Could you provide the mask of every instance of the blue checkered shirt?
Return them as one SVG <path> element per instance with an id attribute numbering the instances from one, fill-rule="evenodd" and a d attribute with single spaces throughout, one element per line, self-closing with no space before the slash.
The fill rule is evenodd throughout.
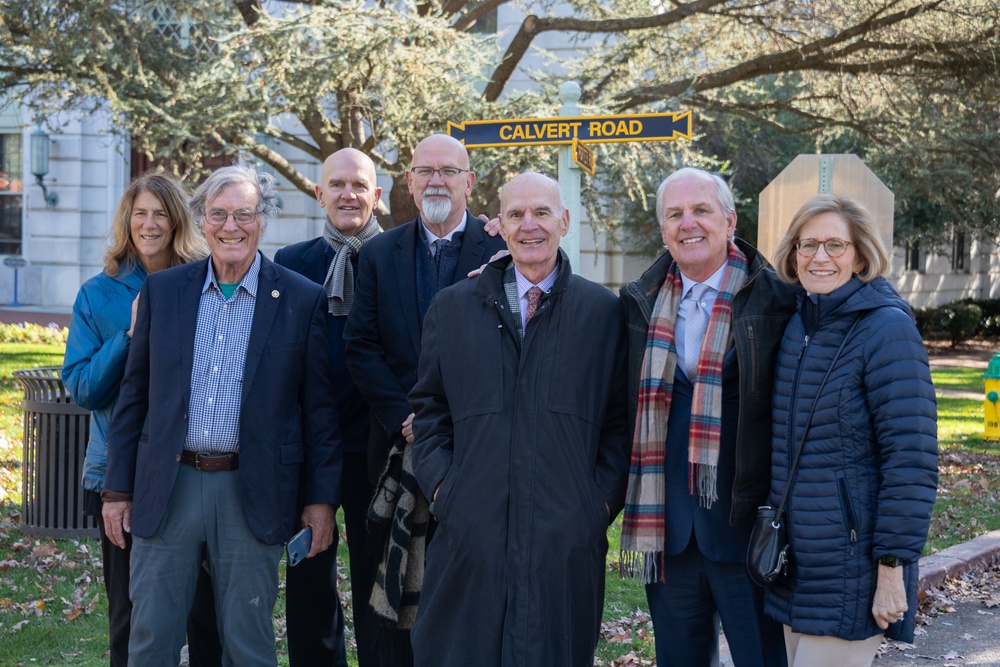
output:
<path id="1" fill-rule="evenodd" d="M 226 300 L 218 284 L 210 261 L 199 304 L 191 379 L 188 427 L 184 445 L 184 450 L 222 453 L 238 451 L 241 394 L 246 355 L 254 312 L 261 260 L 259 252 L 247 273 L 230 299 Z"/>

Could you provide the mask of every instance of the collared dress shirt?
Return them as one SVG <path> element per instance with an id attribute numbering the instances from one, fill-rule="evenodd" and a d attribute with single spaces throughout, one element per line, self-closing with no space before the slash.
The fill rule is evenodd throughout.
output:
<path id="1" fill-rule="evenodd" d="M 537 284 L 533 283 L 519 272 L 515 265 L 514 270 L 520 308 L 521 330 L 525 332 L 528 303 L 527 293 L 530 288 L 536 286 L 540 288 L 544 294 L 548 294 L 551 290 L 558 276 L 558 264 L 555 269 L 546 277 Z"/>
<path id="2" fill-rule="evenodd" d="M 255 307 L 261 261 L 259 251 L 250 268 L 231 297 L 225 298 L 216 278 L 210 261 L 199 304 L 190 389 L 189 417 L 184 449 L 188 451 L 222 453 L 237 452 L 239 448 L 240 405 L 246 354 Z"/>
<path id="3" fill-rule="evenodd" d="M 430 249 L 431 255 L 435 254 L 436 250 L 435 242 L 439 239 L 450 242 L 456 233 L 460 233 L 464 234 L 467 224 L 467 220 L 464 214 L 461 221 L 456 227 L 443 237 L 439 237 L 434 234 L 423 220 L 419 219 L 421 233 L 426 245 Z"/>
<path id="4" fill-rule="evenodd" d="M 678 308 L 675 330 L 675 343 L 678 359 L 678 366 L 684 369 L 696 367 L 700 352 L 700 346 L 693 350 L 688 350 L 685 341 L 687 314 L 691 308 L 697 307 L 689 297 L 692 287 L 699 283 L 682 274 L 682 298 Z M 702 283 L 709 287 L 701 300 L 710 315 L 722 284 L 727 263 L 723 263 L 721 267 Z M 689 359 L 688 355 L 693 355 L 694 359 Z M 694 377 L 688 377 L 693 383 Z"/>

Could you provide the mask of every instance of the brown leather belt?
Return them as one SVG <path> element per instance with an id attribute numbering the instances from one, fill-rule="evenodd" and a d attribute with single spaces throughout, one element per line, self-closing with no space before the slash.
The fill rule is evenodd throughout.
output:
<path id="1" fill-rule="evenodd" d="M 210 472 L 219 471 L 228 471 L 237 470 L 239 466 L 239 457 L 238 453 L 207 453 L 184 450 L 178 457 L 177 460 L 182 463 L 193 467 L 201 471 L 206 471 Z"/>

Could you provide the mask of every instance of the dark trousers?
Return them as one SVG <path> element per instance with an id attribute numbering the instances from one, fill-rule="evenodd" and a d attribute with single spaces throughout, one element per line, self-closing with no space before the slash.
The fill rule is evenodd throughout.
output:
<path id="1" fill-rule="evenodd" d="M 286 603 L 287 641 L 290 667 L 347 667 L 343 612 L 337 589 L 337 561 L 338 531 L 335 527 L 333 542 L 327 550 L 292 567 L 286 567 Z"/>
<path id="2" fill-rule="evenodd" d="M 367 452 L 345 453 L 343 462 L 342 499 L 350 560 L 351 596 L 359 667 L 377 667 L 381 664 L 380 651 L 373 636 L 369 601 L 377 573 L 378 563 L 376 549 L 368 549 L 367 515 L 374 493 L 374 486 L 370 483 Z"/>
<path id="3" fill-rule="evenodd" d="M 92 492 L 87 492 L 88 513 L 95 517 L 100 531 L 104 580 L 108 601 L 109 629 L 109 654 L 111 667 L 126 667 L 128 663 L 128 647 L 131 624 L 132 604 L 129 595 L 129 573 L 132 539 L 131 534 L 125 533 L 126 548 L 122 549 L 111 543 L 106 534 L 99 495 Z M 189 664 L 193 667 L 219 667 L 221 663 L 221 646 L 217 629 L 214 600 L 210 577 L 203 567 L 199 577 L 195 598 L 188 620 Z"/>
<path id="4" fill-rule="evenodd" d="M 664 556 L 663 569 L 665 581 L 646 585 L 646 590 L 653 626 L 658 667 L 713 667 L 719 664 L 719 630 L 720 620 L 736 667 L 785 667 L 786 663 L 782 626 L 763 614 L 763 590 L 752 583 L 747 575 L 745 563 L 725 563 L 712 561 L 702 555 L 693 537 L 688 546 L 679 556 Z"/>
<path id="5" fill-rule="evenodd" d="M 290 667 L 347 667 L 343 612 L 336 587 L 336 551 L 338 535 L 335 530 L 335 542 L 327 551 L 286 570 L 286 608 L 288 647 Z M 341 494 L 350 560 L 351 593 L 359 667 L 378 667 L 382 664 L 380 650 L 371 634 L 368 602 L 374 583 L 378 562 L 367 550 L 367 513 L 374 491 L 368 476 L 367 453 L 344 454 Z"/>

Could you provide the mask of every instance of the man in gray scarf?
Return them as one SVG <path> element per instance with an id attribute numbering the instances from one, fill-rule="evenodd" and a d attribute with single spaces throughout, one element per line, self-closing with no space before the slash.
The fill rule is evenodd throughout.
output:
<path id="1" fill-rule="evenodd" d="M 354 299 L 355 274 L 360 246 L 381 231 L 373 213 L 382 191 L 377 185 L 375 165 L 367 155 L 352 148 L 344 148 L 330 155 L 324 163 L 315 198 L 328 215 L 322 236 L 278 250 L 273 261 L 325 286 L 330 301 L 327 319 L 331 364 L 335 380 L 344 454 L 341 490 L 350 557 L 350 571 L 359 667 L 378 665 L 378 652 L 368 627 L 368 602 L 378 562 L 365 554 L 366 531 L 365 516 L 374 492 L 369 480 L 366 450 L 369 434 L 369 408 L 352 381 L 346 365 L 343 328 Z M 344 643 L 343 617 L 336 589 L 336 542 L 332 548 L 287 570 L 287 624 L 290 667 L 347 665 Z"/>

